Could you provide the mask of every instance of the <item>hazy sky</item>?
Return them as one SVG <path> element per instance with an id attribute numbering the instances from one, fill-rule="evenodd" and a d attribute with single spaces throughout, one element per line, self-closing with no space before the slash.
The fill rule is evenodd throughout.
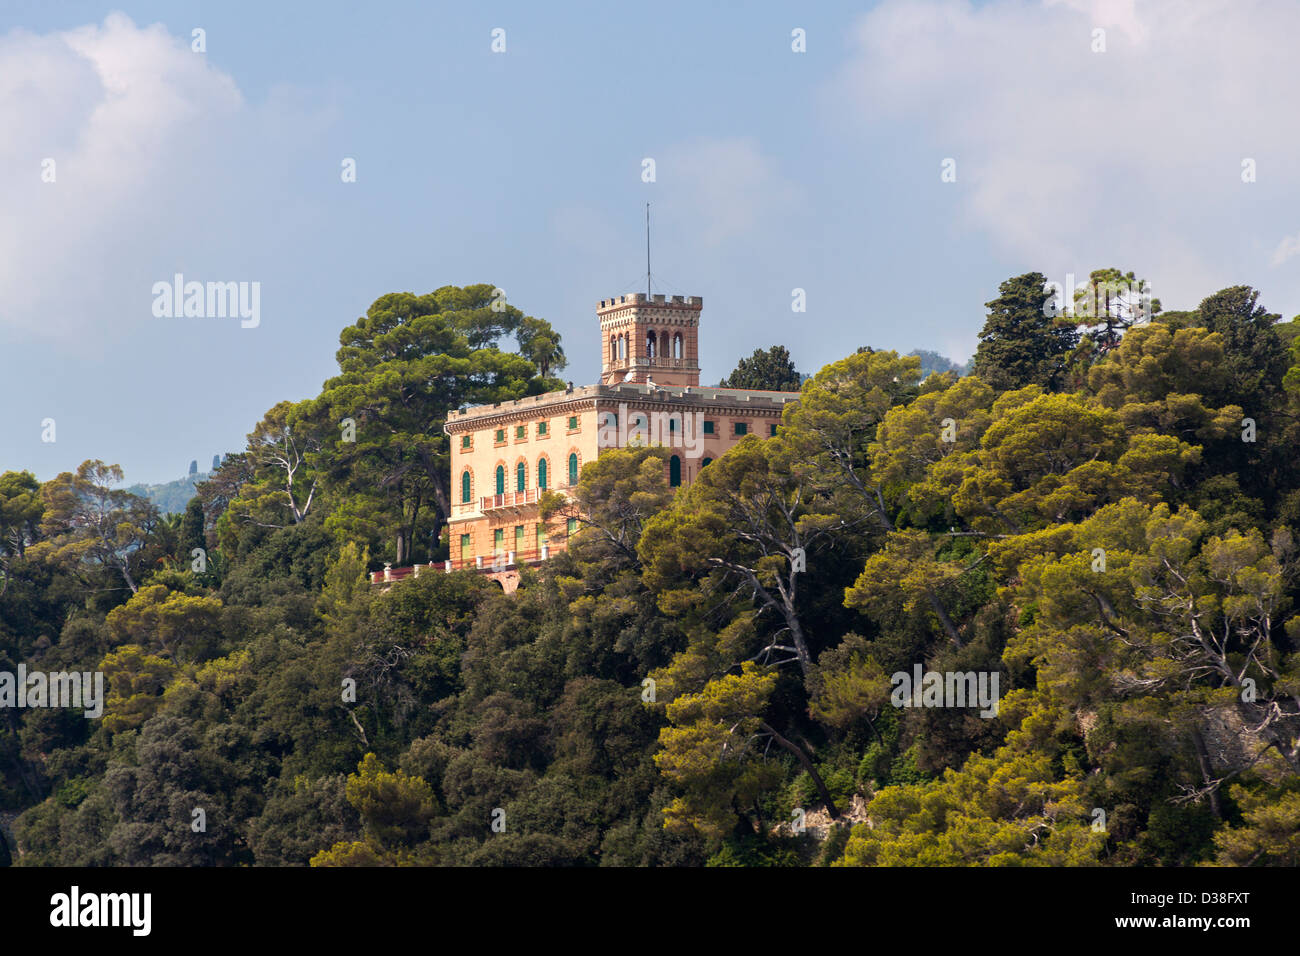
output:
<path id="1" fill-rule="evenodd" d="M 1145 276 L 1166 308 L 1188 308 L 1223 285 L 1254 284 L 1272 312 L 1300 313 L 1300 128 L 1293 101 L 1300 82 L 1300 3 L 1241 0 L 1021 0 L 854 3 L 310 3 L 97 3 L 6 0 L 0 7 L 0 427 L 0 469 L 31 469 L 43 480 L 90 457 L 123 464 L 129 481 L 166 481 L 233 450 L 275 401 L 311 397 L 333 372 L 337 337 L 379 294 L 482 282 L 502 287 L 512 304 L 561 330 L 575 383 L 594 382 L 599 369 L 596 300 L 644 287 L 644 202 L 654 203 L 656 291 L 703 295 L 702 379 L 715 382 L 755 348 L 784 343 L 809 373 L 867 343 L 878 348 L 932 348 L 964 362 L 1001 280 L 1034 269 L 1057 281 L 1111 265 Z M 155 317 L 153 284 L 185 280 L 260 283 L 260 320 Z M 792 289 L 806 289 L 807 313 L 791 313 Z M 655 159 L 656 182 L 641 181 L 644 158 Z M 791 50 L 794 29 L 806 31 L 806 53 Z M 55 420 L 56 441 L 42 442 L 42 420 Z M 356 161 L 356 183 L 342 182 L 342 163 Z M 194 28 L 203 29 L 206 52 L 192 51 Z M 956 182 L 940 180 L 947 159 L 955 160 Z M 491 50 L 496 28 L 504 30 L 505 53 Z"/>

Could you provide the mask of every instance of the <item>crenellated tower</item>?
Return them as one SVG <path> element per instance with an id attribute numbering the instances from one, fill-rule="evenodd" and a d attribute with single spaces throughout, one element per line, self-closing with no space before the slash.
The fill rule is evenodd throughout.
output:
<path id="1" fill-rule="evenodd" d="M 602 371 L 601 383 L 608 385 L 623 382 L 644 383 L 651 381 L 658 385 L 699 386 L 698 336 L 702 297 L 635 293 L 600 301 L 598 307 L 601 336 Z"/>

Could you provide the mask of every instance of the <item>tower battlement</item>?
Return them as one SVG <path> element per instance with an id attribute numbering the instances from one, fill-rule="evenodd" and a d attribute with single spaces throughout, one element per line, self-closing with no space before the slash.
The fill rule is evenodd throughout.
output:
<path id="1" fill-rule="evenodd" d="M 698 310 L 702 308 L 702 296 L 689 296 L 657 294 L 649 295 L 645 293 L 633 293 L 607 299 L 599 300 L 598 313 L 612 309 L 640 305 L 671 306 L 680 306 Z"/>

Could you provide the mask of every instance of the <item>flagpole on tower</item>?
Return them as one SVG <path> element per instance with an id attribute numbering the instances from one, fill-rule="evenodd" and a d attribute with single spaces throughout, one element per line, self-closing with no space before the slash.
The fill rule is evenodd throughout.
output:
<path id="1" fill-rule="evenodd" d="M 651 281 L 650 258 L 650 202 L 646 203 L 646 226 L 647 248 L 647 301 L 651 296 Z"/>

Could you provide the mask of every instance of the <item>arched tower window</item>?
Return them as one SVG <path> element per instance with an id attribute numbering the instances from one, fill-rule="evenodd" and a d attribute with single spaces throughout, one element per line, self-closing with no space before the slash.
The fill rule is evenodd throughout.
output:
<path id="1" fill-rule="evenodd" d="M 495 494 L 502 495 L 505 493 L 505 471 L 504 466 L 498 466 L 496 470 L 496 487 Z"/>
<path id="2" fill-rule="evenodd" d="M 659 345 L 657 353 L 660 357 L 665 357 L 669 356 L 669 335 L 667 330 L 662 330 L 659 334 Z"/>
<path id="3" fill-rule="evenodd" d="M 609 357 L 612 362 L 618 359 L 617 351 L 617 345 L 615 336 L 610 336 L 609 344 L 610 352 Z"/>
<path id="4" fill-rule="evenodd" d="M 654 331 L 647 332 L 646 347 L 646 354 L 647 358 L 654 358 L 656 351 L 656 339 Z"/>
<path id="5" fill-rule="evenodd" d="M 462 503 L 469 503 L 471 500 L 471 471 L 467 469 L 462 473 L 461 488 L 461 493 Z"/>
<path id="6" fill-rule="evenodd" d="M 618 359 L 626 359 L 626 334 L 624 334 L 619 336 L 618 341 Z"/>
<path id="7" fill-rule="evenodd" d="M 673 340 L 673 349 L 672 354 L 673 358 L 679 359 L 683 358 L 683 341 L 680 333 L 675 333 Z"/>

